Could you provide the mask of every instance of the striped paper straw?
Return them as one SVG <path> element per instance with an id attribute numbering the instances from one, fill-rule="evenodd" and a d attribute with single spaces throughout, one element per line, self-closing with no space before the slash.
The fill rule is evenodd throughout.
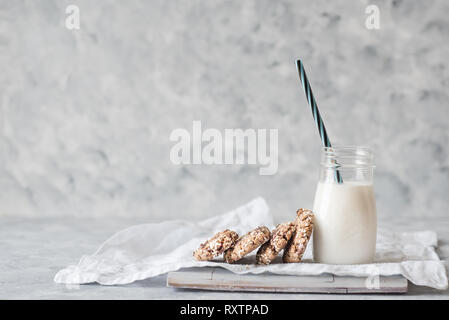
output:
<path id="1" fill-rule="evenodd" d="M 331 147 L 331 143 L 327 134 L 325 126 L 319 111 L 309 82 L 302 63 L 299 59 L 296 62 L 297 68 L 303 89 L 306 96 L 308 102 L 311 108 L 312 114 L 319 132 L 322 143 L 324 147 Z M 337 169 L 335 172 L 335 177 L 337 182 L 342 183 L 343 181 L 341 177 L 340 173 Z"/>

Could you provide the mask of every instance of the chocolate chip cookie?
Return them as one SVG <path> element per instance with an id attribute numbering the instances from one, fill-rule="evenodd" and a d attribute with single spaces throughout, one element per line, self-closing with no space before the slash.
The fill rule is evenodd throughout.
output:
<path id="1" fill-rule="evenodd" d="M 193 252 L 193 255 L 196 260 L 202 261 L 206 261 L 211 260 L 233 246 L 236 242 L 238 238 L 238 234 L 235 232 L 228 229 L 217 233 L 212 238 L 201 244 L 199 248 Z"/>
<path id="2" fill-rule="evenodd" d="M 270 264 L 274 258 L 278 255 L 281 250 L 284 249 L 290 239 L 294 233 L 295 229 L 295 225 L 292 221 L 288 223 L 280 224 L 272 231 L 270 240 L 261 246 L 258 251 L 256 256 L 256 260 L 257 264 Z"/>
<path id="3" fill-rule="evenodd" d="M 297 216 L 295 220 L 296 229 L 293 235 L 290 240 L 287 244 L 284 250 L 283 258 L 283 262 L 287 263 L 291 263 L 300 262 L 304 253 L 313 230 L 313 219 L 314 215 L 312 211 L 307 209 L 299 209 L 297 212 Z"/>
<path id="4" fill-rule="evenodd" d="M 261 226 L 249 232 L 245 235 L 237 240 L 234 246 L 224 252 L 224 258 L 227 263 L 233 263 L 239 260 L 266 242 L 270 239 L 270 232 L 268 228 L 264 226 Z"/>

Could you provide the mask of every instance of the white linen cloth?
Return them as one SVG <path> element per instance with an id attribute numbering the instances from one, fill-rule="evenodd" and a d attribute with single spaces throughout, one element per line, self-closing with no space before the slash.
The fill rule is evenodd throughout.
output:
<path id="1" fill-rule="evenodd" d="M 221 257 L 209 262 L 202 262 L 194 260 L 192 253 L 200 244 L 217 232 L 228 228 L 234 230 L 241 235 L 260 225 L 265 225 L 271 229 L 274 223 L 265 199 L 257 198 L 247 204 L 223 215 L 213 217 L 197 223 L 179 220 L 133 226 L 118 232 L 104 242 L 94 254 L 83 256 L 77 265 L 73 265 L 59 271 L 54 278 L 56 283 L 77 284 L 96 282 L 105 285 L 127 284 L 134 281 L 152 277 L 182 268 L 211 266 L 224 268 L 238 274 L 271 272 L 277 274 L 300 275 L 317 275 L 325 273 L 365 277 L 380 275 L 402 275 L 414 284 L 439 289 L 445 289 L 449 286 L 444 264 L 436 254 L 437 236 L 434 231 L 427 231 L 404 233 L 397 233 L 379 230 L 375 263 L 360 265 L 334 265 L 311 263 L 311 249 L 309 244 L 302 263 L 290 264 L 275 263 L 267 266 L 254 265 L 255 258 L 253 253 L 236 264 L 226 264 Z"/>

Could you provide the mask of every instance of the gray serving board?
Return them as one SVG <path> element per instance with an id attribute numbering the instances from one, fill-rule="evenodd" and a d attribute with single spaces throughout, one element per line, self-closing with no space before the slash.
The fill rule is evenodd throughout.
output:
<path id="1" fill-rule="evenodd" d="M 341 276 L 336 276 L 329 274 L 325 274 L 318 276 L 302 276 L 280 275 L 266 273 L 257 275 L 253 274 L 238 275 L 222 268 L 194 268 L 187 270 L 168 273 L 167 280 L 167 286 L 177 288 L 210 290 L 235 291 L 274 292 L 307 293 L 403 293 L 407 292 L 408 280 L 401 276 L 380 276 L 378 280 L 369 279 L 361 277 Z"/>

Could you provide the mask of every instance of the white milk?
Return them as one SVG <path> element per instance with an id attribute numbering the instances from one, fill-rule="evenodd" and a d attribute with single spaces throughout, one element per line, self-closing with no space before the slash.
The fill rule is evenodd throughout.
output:
<path id="1" fill-rule="evenodd" d="M 316 192 L 314 203 L 314 213 L 315 215 L 313 237 L 313 253 L 315 262 L 333 264 L 360 264 L 373 262 L 375 253 L 377 226 L 375 198 L 374 199 L 373 185 L 368 183 L 345 182 L 341 184 L 330 182 L 319 182 Z"/>

